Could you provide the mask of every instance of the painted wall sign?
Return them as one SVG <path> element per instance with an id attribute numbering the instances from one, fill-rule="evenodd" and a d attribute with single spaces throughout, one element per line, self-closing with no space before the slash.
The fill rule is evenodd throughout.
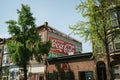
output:
<path id="1" fill-rule="evenodd" d="M 75 45 L 71 43 L 61 40 L 57 38 L 55 38 L 51 36 L 49 36 L 49 38 L 52 42 L 52 46 L 50 50 L 52 52 L 60 53 L 66 55 L 68 55 L 69 52 L 75 52 L 76 48 L 75 50 Z"/>

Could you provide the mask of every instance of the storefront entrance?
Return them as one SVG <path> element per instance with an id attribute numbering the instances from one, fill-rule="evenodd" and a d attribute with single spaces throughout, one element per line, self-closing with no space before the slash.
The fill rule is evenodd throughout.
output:
<path id="1" fill-rule="evenodd" d="M 105 63 L 103 61 L 99 61 L 98 63 L 97 61 L 97 80 L 107 80 L 106 71 Z"/>

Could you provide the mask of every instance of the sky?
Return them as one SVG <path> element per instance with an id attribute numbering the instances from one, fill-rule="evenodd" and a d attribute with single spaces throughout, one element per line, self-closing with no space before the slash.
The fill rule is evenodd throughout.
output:
<path id="1" fill-rule="evenodd" d="M 75 9 L 76 5 L 80 3 L 80 0 L 0 0 L 0 38 L 5 38 L 9 37 L 8 30 L 8 26 L 5 22 L 9 20 L 17 20 L 18 18 L 17 9 L 21 9 L 21 4 L 28 4 L 30 7 L 34 17 L 36 18 L 36 22 L 35 22 L 37 26 L 44 24 L 44 22 L 48 22 L 48 25 L 55 28 L 56 29 L 66 34 L 68 34 L 72 32 L 73 31 L 69 29 L 70 24 L 71 25 L 73 25 L 77 22 L 84 19 L 79 12 Z M 69 35 L 73 38 L 74 38 L 79 41 L 82 42 L 83 53 L 90 52 L 92 51 L 91 47 L 91 43 L 89 42 L 85 42 L 84 38 L 81 38 L 80 35 L 76 35 L 73 34 Z"/>

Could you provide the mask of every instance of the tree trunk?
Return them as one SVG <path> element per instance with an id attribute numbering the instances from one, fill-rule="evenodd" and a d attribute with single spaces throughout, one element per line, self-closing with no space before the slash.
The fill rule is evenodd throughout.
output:
<path id="1" fill-rule="evenodd" d="M 109 42 L 108 44 L 109 40 L 108 36 L 110 35 L 107 35 L 107 30 L 105 26 L 104 27 L 104 36 L 105 34 L 104 39 L 105 49 L 107 60 L 108 73 L 108 75 L 109 79 L 107 80 L 114 80 L 114 78 L 111 64 L 110 63 L 110 57 L 109 46 Z M 103 16 L 103 18 L 104 18 L 104 17 Z"/>
<path id="2" fill-rule="evenodd" d="M 24 79 L 22 80 L 27 80 L 27 65 L 25 61 L 23 68 L 24 74 Z"/>
<path id="3" fill-rule="evenodd" d="M 107 61 L 107 65 L 108 67 L 110 80 L 114 80 L 113 72 L 112 67 L 110 63 L 110 59 L 109 48 L 108 44 L 106 42 L 105 46 L 106 52 Z"/>

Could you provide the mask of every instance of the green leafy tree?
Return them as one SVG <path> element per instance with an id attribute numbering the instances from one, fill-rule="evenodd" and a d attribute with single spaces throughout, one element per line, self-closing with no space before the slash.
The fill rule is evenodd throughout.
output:
<path id="1" fill-rule="evenodd" d="M 6 22 L 8 25 L 8 31 L 11 35 L 12 37 L 8 40 L 7 41 L 7 46 L 9 54 L 12 59 L 13 63 L 14 63 L 19 66 L 23 68 L 24 74 L 24 80 L 27 80 L 27 65 L 28 65 L 30 60 L 33 55 L 34 55 L 37 61 L 40 62 L 42 59 L 42 55 L 47 54 L 48 54 L 49 51 L 51 46 L 51 41 L 48 41 L 43 43 L 41 40 L 41 38 L 38 33 L 36 29 L 35 20 L 35 18 L 31 15 L 33 15 L 30 10 L 30 7 L 27 5 L 23 5 L 22 3 L 22 7 L 21 10 L 17 10 L 18 16 L 18 21 L 12 20 L 6 21 Z"/>
<path id="2" fill-rule="evenodd" d="M 106 54 L 107 62 L 108 70 L 109 68 L 110 79 L 113 80 L 113 75 L 112 68 L 110 64 L 110 57 L 109 44 L 111 44 L 120 33 L 119 34 L 120 30 L 119 25 L 119 22 L 117 26 L 112 20 L 112 16 L 111 16 L 114 11 L 118 17 L 119 14 L 117 12 L 117 6 L 120 2 L 120 0 L 83 0 L 83 1 L 81 0 L 81 3 L 79 5 L 78 4 L 76 8 L 80 13 L 81 11 L 82 16 L 86 19 L 84 21 L 80 21 L 73 26 L 69 28 L 73 30 L 75 34 L 81 35 L 81 37 L 84 37 L 86 41 L 90 40 L 92 42 L 93 46 L 93 50 L 94 56 L 96 56 L 98 52 L 99 48 L 101 48 L 101 53 Z"/>

